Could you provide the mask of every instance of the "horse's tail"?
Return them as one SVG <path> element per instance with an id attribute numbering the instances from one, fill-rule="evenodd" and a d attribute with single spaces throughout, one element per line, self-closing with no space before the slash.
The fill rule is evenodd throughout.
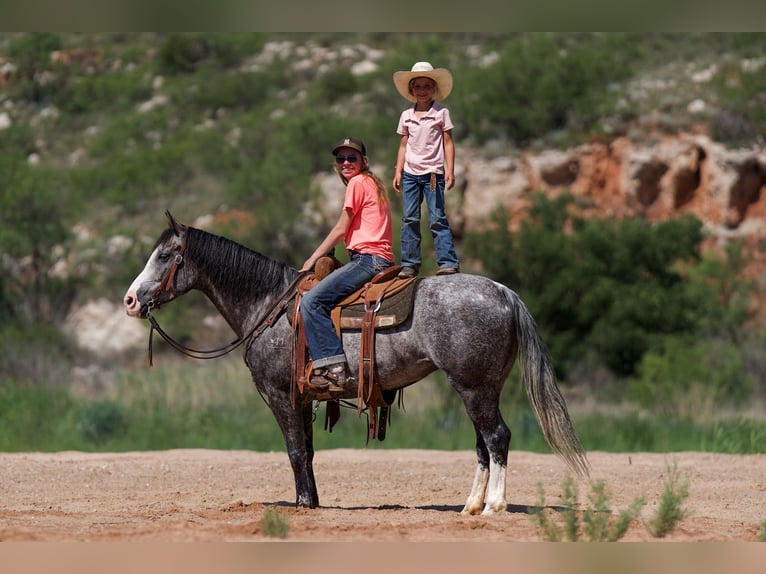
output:
<path id="1" fill-rule="evenodd" d="M 519 342 L 519 356 L 522 380 L 532 409 L 546 441 L 553 451 L 562 457 L 571 470 L 581 476 L 589 476 L 590 465 L 573 425 L 564 399 L 558 387 L 553 367 L 548 356 L 547 350 L 539 335 L 535 321 L 517 294 L 507 287 L 503 286 L 513 310 L 517 341 Z"/>

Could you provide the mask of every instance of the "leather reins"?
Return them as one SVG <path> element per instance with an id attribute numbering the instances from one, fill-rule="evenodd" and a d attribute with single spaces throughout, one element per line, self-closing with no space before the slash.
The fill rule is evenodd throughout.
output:
<path id="1" fill-rule="evenodd" d="M 154 329 L 172 347 L 183 354 L 196 359 L 214 359 L 225 355 L 242 345 L 246 341 L 250 341 L 244 352 L 248 350 L 253 340 L 269 327 L 273 325 L 294 295 L 298 283 L 307 272 L 300 272 L 276 300 L 272 304 L 249 332 L 244 336 L 235 340 L 224 346 L 209 350 L 198 350 L 187 347 L 175 340 L 162 329 L 152 314 L 152 310 L 161 308 L 158 299 L 161 293 L 172 288 L 177 269 L 182 264 L 187 242 L 184 241 L 170 268 L 148 302 L 147 318 L 151 324 L 148 347 L 148 358 L 149 366 L 153 365 L 152 343 Z"/>

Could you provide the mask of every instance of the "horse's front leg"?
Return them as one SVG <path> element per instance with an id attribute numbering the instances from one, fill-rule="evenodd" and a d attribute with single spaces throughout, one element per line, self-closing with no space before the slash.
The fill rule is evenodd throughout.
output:
<path id="1" fill-rule="evenodd" d="M 312 407 L 311 401 L 295 409 L 291 406 L 288 395 L 269 396 L 269 404 L 285 439 L 289 459 L 293 470 L 296 490 L 296 506 L 301 507 L 315 508 L 319 506 L 319 500 L 313 468 L 314 451 L 313 446 Z"/>
<path id="2" fill-rule="evenodd" d="M 309 401 L 302 407 L 302 416 L 304 428 L 303 438 L 304 437 L 305 450 L 307 454 L 306 461 L 306 471 L 308 478 L 308 482 L 309 494 L 313 503 L 308 507 L 313 508 L 319 506 L 319 499 L 313 467 L 314 450 L 313 441 L 313 402 Z"/>

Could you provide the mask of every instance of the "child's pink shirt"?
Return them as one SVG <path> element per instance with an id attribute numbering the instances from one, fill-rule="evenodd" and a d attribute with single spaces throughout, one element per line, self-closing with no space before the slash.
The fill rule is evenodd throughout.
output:
<path id="1" fill-rule="evenodd" d="M 359 174 L 350 179 L 346 189 L 344 208 L 350 210 L 352 215 L 351 222 L 345 236 L 345 245 L 348 250 L 379 256 L 389 261 L 395 261 L 392 249 L 393 240 L 392 225 L 390 211 L 387 205 L 379 201 L 377 189 L 373 179 L 363 174 Z"/>
<path id="2" fill-rule="evenodd" d="M 444 174 L 444 157 L 443 132 L 452 130 L 453 126 L 448 109 L 433 101 L 431 108 L 419 119 L 415 117 L 414 105 L 406 109 L 401 113 L 397 130 L 398 135 L 408 136 L 403 170 L 414 175 L 422 175 L 430 173 Z"/>

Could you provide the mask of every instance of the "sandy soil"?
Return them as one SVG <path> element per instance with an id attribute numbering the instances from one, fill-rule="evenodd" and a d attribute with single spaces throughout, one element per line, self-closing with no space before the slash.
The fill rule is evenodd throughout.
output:
<path id="1" fill-rule="evenodd" d="M 547 507 L 558 507 L 567 469 L 555 455 L 512 451 L 508 475 L 508 512 L 494 516 L 461 516 L 476 464 L 472 451 L 376 450 L 337 449 L 317 452 L 315 464 L 321 507 L 313 510 L 294 508 L 294 483 L 286 454 L 243 451 L 186 450 L 108 454 L 73 453 L 0 453 L 0 541 L 122 541 L 208 542 L 269 540 L 261 528 L 265 508 L 281 513 L 289 526 L 288 541 L 534 541 L 542 539 L 526 509 L 538 504 L 538 482 L 544 487 Z M 689 496 L 684 506 L 689 515 L 667 539 L 673 541 L 756 541 L 766 516 L 766 456 L 741 456 L 687 452 L 671 454 L 614 454 L 595 452 L 588 454 L 593 467 L 591 480 L 605 480 L 614 513 L 626 508 L 638 495 L 647 498 L 641 520 L 635 521 L 623 541 L 653 541 L 644 524 L 655 514 L 672 463 L 689 481 Z M 581 504 L 590 490 L 587 481 L 579 484 Z"/>

